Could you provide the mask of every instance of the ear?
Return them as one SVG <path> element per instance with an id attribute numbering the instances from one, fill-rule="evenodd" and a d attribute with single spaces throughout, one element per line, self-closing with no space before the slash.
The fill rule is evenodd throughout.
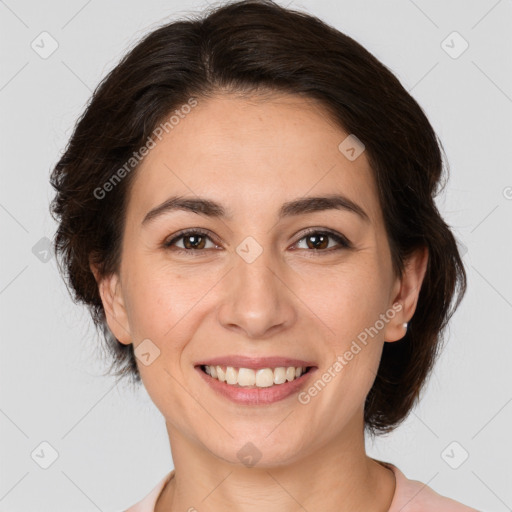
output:
<path id="1" fill-rule="evenodd" d="M 121 285 L 118 274 L 114 273 L 105 277 L 101 277 L 98 272 L 96 267 L 91 264 L 90 267 L 95 277 L 105 313 L 108 326 L 114 336 L 123 344 L 128 345 L 132 342 L 132 338 L 125 306 L 123 298 Z"/>
<path id="2" fill-rule="evenodd" d="M 385 341 L 390 342 L 401 340 L 405 335 L 407 329 L 402 325 L 411 319 L 415 311 L 417 304 L 420 291 L 426 271 L 428 260 L 428 247 L 422 247 L 413 252 L 406 262 L 402 278 L 397 278 L 393 292 L 393 309 L 397 312 L 392 320 L 386 325 L 385 336 Z"/>

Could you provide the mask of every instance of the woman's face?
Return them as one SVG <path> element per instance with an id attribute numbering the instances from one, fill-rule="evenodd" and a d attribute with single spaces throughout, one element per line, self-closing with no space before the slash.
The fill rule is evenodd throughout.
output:
<path id="1" fill-rule="evenodd" d="M 137 171 L 127 206 L 120 272 L 102 281 L 100 288 L 110 328 L 121 343 L 133 343 L 142 380 L 152 400 L 164 415 L 169 431 L 178 433 L 217 458 L 238 464 L 244 455 L 260 457 L 259 465 L 288 463 L 342 439 L 351 442 L 362 435 L 364 400 L 374 381 L 384 341 L 396 341 L 406 334 L 402 324 L 412 316 L 425 265 L 412 266 L 402 281 L 395 277 L 374 181 L 362 147 L 351 141 L 343 131 L 330 122 L 318 104 L 293 96 L 282 95 L 264 99 L 223 96 L 201 101 L 155 144 Z M 260 388 L 222 383 L 205 374 L 197 365 L 213 359 L 218 365 L 248 368 L 241 373 L 249 380 L 258 374 Z M 257 369 L 297 366 L 315 366 L 299 380 L 266 387 L 265 378 L 282 378 L 282 369 L 274 373 Z M 188 199 L 188 208 L 159 208 L 172 198 Z M 310 199 L 341 196 L 354 208 L 344 207 L 341 199 L 330 202 Z M 207 200 L 211 206 L 193 212 L 194 203 Z M 253 359 L 242 362 L 227 359 L 239 356 Z M 280 358 L 276 361 L 257 362 L 256 358 Z M 180 238 L 179 233 L 186 228 L 194 232 Z M 218 391 L 230 388 L 229 397 Z"/>

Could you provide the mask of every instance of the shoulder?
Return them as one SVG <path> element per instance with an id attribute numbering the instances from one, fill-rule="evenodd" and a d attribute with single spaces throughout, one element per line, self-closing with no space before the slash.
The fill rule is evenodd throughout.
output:
<path id="1" fill-rule="evenodd" d="M 148 495 L 146 495 L 143 499 L 123 512 L 154 512 L 154 508 L 160 494 L 168 481 L 172 479 L 174 475 L 174 469 L 165 475 L 151 491 Z"/>
<path id="2" fill-rule="evenodd" d="M 439 494 L 425 484 L 415 480 L 408 479 L 397 467 L 390 463 L 378 461 L 376 461 L 392 470 L 395 475 L 396 481 L 396 486 L 395 493 L 390 508 L 388 512 L 430 512 L 434 511 L 439 512 L 480 512 L 475 509 L 461 503 L 452 499 Z"/>

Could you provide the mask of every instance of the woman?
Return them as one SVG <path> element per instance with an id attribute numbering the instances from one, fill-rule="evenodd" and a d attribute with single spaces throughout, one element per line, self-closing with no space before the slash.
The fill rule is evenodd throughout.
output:
<path id="1" fill-rule="evenodd" d="M 59 224 L 54 247 L 77 300 L 87 304 L 113 356 L 112 370 L 142 383 L 165 418 L 175 468 L 130 512 L 184 510 L 259 510 L 474 511 L 405 476 L 395 465 L 366 456 L 364 435 L 390 432 L 404 420 L 416 402 L 433 365 L 445 326 L 466 290 L 465 273 L 454 237 L 433 202 L 443 172 L 439 141 L 421 109 L 390 71 L 355 41 L 313 17 L 264 1 L 236 2 L 213 10 L 203 19 L 173 22 L 152 32 L 130 52 L 97 88 L 51 178 L 57 193 L 51 208 Z"/>

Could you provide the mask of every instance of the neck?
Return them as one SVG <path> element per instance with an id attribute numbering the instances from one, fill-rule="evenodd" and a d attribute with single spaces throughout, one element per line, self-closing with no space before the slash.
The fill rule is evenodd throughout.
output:
<path id="1" fill-rule="evenodd" d="M 281 463 L 272 465 L 246 467 L 240 464 L 234 464 L 214 456 L 167 424 L 176 475 L 164 488 L 155 506 L 155 512 L 186 510 L 206 510 L 210 512 L 229 510 L 236 512 L 254 512 L 264 510 L 268 512 L 294 512 L 298 509 L 344 512 L 355 510 L 365 510 L 369 512 L 387 512 L 391 504 L 395 490 L 395 478 L 392 472 L 366 455 L 364 445 L 364 435 L 339 438 L 285 464 Z"/>

